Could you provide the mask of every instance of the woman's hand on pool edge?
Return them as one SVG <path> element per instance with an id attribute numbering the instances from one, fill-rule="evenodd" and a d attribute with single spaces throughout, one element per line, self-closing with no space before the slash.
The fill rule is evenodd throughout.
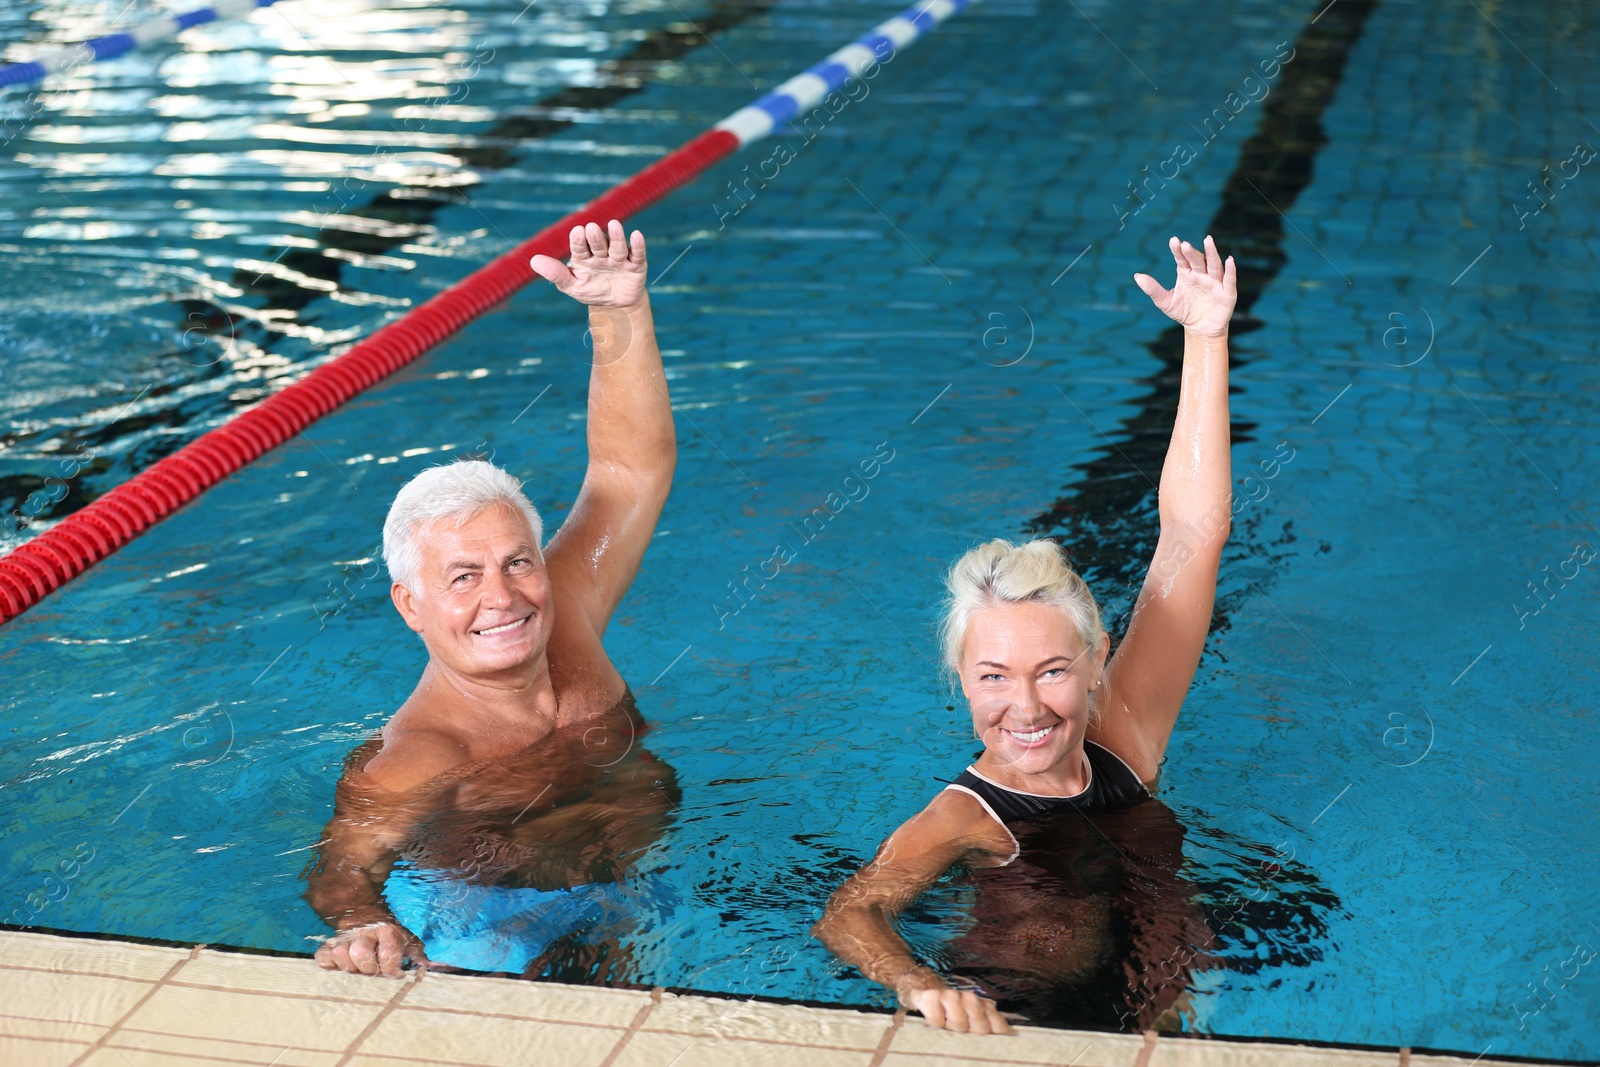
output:
<path id="1" fill-rule="evenodd" d="M 422 942 L 404 926 L 390 922 L 375 922 L 349 927 L 339 931 L 322 944 L 314 955 L 315 962 L 324 969 L 345 971 L 349 973 L 399 978 L 403 975 L 402 961 L 409 958 L 414 967 L 425 967 L 428 962 Z"/>
<path id="2" fill-rule="evenodd" d="M 638 304 L 645 294 L 647 262 L 644 236 L 636 229 L 628 239 L 619 220 L 611 220 L 605 230 L 595 223 L 573 227 L 569 235 L 570 259 L 566 265 L 553 257 L 538 254 L 530 260 L 530 267 L 562 292 L 589 306 L 626 308 Z"/>
<path id="3" fill-rule="evenodd" d="M 1221 337 L 1226 335 L 1237 297 L 1236 269 L 1232 256 L 1222 259 L 1211 236 L 1207 234 L 1202 251 L 1174 236 L 1168 241 L 1178 271 L 1172 290 L 1164 289 L 1151 275 L 1136 273 L 1133 279 L 1162 312 L 1193 334 L 1204 337 Z"/>

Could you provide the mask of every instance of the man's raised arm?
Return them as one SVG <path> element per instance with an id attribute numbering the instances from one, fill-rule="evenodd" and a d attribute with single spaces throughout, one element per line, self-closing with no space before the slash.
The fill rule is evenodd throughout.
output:
<path id="1" fill-rule="evenodd" d="M 563 292 L 588 306 L 594 356 L 588 399 L 588 465 L 582 489 L 566 521 L 551 541 L 545 557 L 554 584 L 582 607 L 596 634 L 601 635 L 637 571 L 669 491 L 676 458 L 675 428 L 646 288 L 647 272 L 644 237 L 637 230 L 626 240 L 621 223 L 612 219 L 607 230 L 594 223 L 572 229 L 569 265 L 547 256 L 534 256 L 531 267 Z"/>

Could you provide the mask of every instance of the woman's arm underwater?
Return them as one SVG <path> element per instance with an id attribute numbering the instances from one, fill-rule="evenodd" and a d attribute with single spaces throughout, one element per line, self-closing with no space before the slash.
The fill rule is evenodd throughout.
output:
<path id="1" fill-rule="evenodd" d="M 953 988 L 939 973 L 919 963 L 895 928 L 893 919 L 953 865 L 963 860 L 981 865 L 995 865 L 1013 854 L 1014 842 L 971 795 L 947 789 L 936 796 L 923 811 L 906 822 L 881 845 L 875 857 L 835 892 L 812 931 L 834 954 L 870 979 L 896 991 L 904 1007 L 921 1012 L 930 1026 L 974 1033 L 1011 1033 L 1011 1028 L 992 1001 L 972 991 Z"/>
<path id="2" fill-rule="evenodd" d="M 1223 260 L 1209 235 L 1201 251 L 1173 236 L 1170 243 L 1178 274 L 1172 290 L 1165 289 L 1150 275 L 1135 274 L 1135 281 L 1162 312 L 1184 327 L 1184 355 L 1178 409 L 1159 487 L 1160 534 L 1154 556 L 1122 642 L 1107 668 L 1101 715 L 1090 731 L 1091 738 L 1115 752 L 1149 785 L 1154 784 L 1170 735 L 1201 656 L 1212 616 L 1220 557 L 1231 527 L 1231 446 L 1228 400 L 1228 326 L 1236 300 L 1236 272 L 1232 257 Z"/>

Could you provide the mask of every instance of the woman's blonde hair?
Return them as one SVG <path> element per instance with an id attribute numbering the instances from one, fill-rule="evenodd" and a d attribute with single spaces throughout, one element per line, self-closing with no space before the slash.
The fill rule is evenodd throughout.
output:
<path id="1" fill-rule="evenodd" d="M 1069 565 L 1064 552 L 1056 542 L 1040 538 L 1020 545 L 1003 539 L 995 539 L 971 549 L 955 562 L 946 575 L 947 596 L 941 634 L 944 666 L 953 681 L 959 684 L 960 662 L 966 633 L 974 611 L 1003 604 L 1037 602 L 1063 611 L 1089 651 L 1097 648 L 1105 635 L 1098 606 L 1084 579 Z"/>

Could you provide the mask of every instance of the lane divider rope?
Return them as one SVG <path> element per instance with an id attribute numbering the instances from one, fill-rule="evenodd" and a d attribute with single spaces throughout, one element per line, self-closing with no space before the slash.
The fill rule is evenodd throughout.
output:
<path id="1" fill-rule="evenodd" d="M 168 39 L 194 26 L 222 19 L 243 17 L 262 7 L 270 6 L 277 0 L 217 0 L 212 5 L 177 15 L 153 18 L 132 26 L 126 31 L 48 50 L 33 60 L 0 67 L 0 87 L 33 83 L 59 71 L 75 69 L 79 65 L 110 59 L 155 42 Z"/>
<path id="2" fill-rule="evenodd" d="M 834 91 L 875 63 L 881 63 L 967 6 L 970 0 L 922 0 L 590 202 L 351 347 L 348 351 L 112 489 L 0 559 L 0 624 L 9 621 L 244 465 L 302 431 L 308 425 L 412 361 L 535 278 L 528 261 L 537 253 L 565 259 L 573 225 L 626 218 L 689 182 L 712 165 L 794 117 L 808 113 Z M 223 4 L 270 3 L 274 0 L 220 0 Z"/>

